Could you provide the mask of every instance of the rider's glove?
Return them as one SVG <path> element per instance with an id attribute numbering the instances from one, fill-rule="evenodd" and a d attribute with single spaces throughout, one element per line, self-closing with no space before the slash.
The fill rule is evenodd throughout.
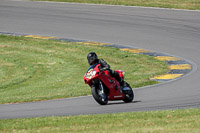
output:
<path id="1" fill-rule="evenodd" d="M 104 71 L 102 67 L 99 67 L 99 71 L 102 73 Z"/>
<path id="2" fill-rule="evenodd" d="M 101 73 L 102 72 L 105 71 L 101 68 L 99 69 Z"/>

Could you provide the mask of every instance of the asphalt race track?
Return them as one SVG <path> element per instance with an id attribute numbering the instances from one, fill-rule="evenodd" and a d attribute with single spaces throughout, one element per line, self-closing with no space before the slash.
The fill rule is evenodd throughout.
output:
<path id="1" fill-rule="evenodd" d="M 149 50 L 165 53 L 186 59 L 193 64 L 193 70 L 185 76 L 177 80 L 159 85 L 134 89 L 135 97 L 134 102 L 127 104 L 120 101 L 112 102 L 105 106 L 98 105 L 91 96 L 56 100 L 45 101 L 29 103 L 11 104 L 4 104 L 0 105 L 0 119 L 11 118 L 37 117 L 42 116 L 53 116 L 106 113 L 143 111 L 185 108 L 200 108 L 200 71 L 197 66 L 200 66 L 200 11 L 172 10 L 166 9 L 144 8 L 136 7 L 114 6 L 96 5 L 78 4 L 43 2 L 34 2 L 18 0 L 0 0 L 0 32 L 14 33 L 35 35 L 61 37 L 66 38 L 88 40 L 92 41 L 132 46 Z M 90 89 L 88 88 L 79 88 L 82 89 Z"/>

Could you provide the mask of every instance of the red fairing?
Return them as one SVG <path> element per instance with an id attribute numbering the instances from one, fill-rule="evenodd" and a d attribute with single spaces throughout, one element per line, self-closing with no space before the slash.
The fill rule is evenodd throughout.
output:
<path id="1" fill-rule="evenodd" d="M 114 71 L 118 72 L 120 77 L 124 80 L 124 76 L 125 72 L 121 70 L 116 70 Z"/>
<path id="2" fill-rule="evenodd" d="M 96 79 L 98 79 L 103 82 L 103 83 L 109 91 L 108 98 L 110 100 L 123 100 L 125 97 L 124 93 L 120 92 L 120 85 L 118 81 L 113 77 L 110 74 L 107 70 L 103 72 L 100 72 L 98 66 L 99 68 L 100 64 L 95 64 L 97 65 L 90 66 L 90 68 L 89 68 L 84 76 L 84 82 L 90 86 L 92 85 L 92 81 Z M 120 77 L 124 78 L 123 73 L 124 72 L 120 70 L 116 70 L 116 72 L 118 72 L 120 76 Z"/>

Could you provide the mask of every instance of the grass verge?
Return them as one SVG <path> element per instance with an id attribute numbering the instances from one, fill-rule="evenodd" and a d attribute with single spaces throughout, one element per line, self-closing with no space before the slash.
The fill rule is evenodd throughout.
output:
<path id="1" fill-rule="evenodd" d="M 200 0 L 34 0 L 37 1 L 49 1 L 66 2 L 84 3 L 102 4 L 117 5 L 134 6 L 154 7 L 167 8 L 182 9 L 199 10 L 200 10 Z"/>
<path id="2" fill-rule="evenodd" d="M 76 132 L 94 133 L 92 132 L 99 133 L 107 133 L 105 132 L 114 133 L 123 133 L 146 132 L 153 132 L 157 133 L 164 132 L 179 132 L 183 133 L 185 132 L 196 133 L 200 131 L 200 109 L 188 109 L 186 110 L 180 110 L 158 111 L 141 112 L 129 113 L 105 114 L 101 115 L 84 115 L 76 116 L 54 117 L 33 118 L 21 119 L 16 119 L 0 120 L 0 132 L 4 133 L 11 132 L 30 133 L 34 132 L 51 133 L 59 132 L 60 133 L 65 132 L 69 132 L 71 133 Z"/>
<path id="3" fill-rule="evenodd" d="M 82 96 L 91 94 L 90 91 L 89 86 L 84 84 L 83 77 L 88 67 L 88 65 L 86 57 L 89 52 L 94 51 L 100 56 L 98 57 L 105 59 L 110 64 L 112 69 L 120 69 L 126 71 L 126 81 L 130 83 L 132 87 L 139 87 L 154 84 L 158 82 L 149 80 L 152 77 L 166 72 L 168 68 L 167 64 L 148 56 L 124 52 L 117 48 L 113 48 L 100 46 L 94 46 L 74 43 L 72 42 L 64 42 L 52 40 L 47 40 L 19 37 L 0 35 L 0 103 L 9 103 L 24 102 L 71 97 Z"/>

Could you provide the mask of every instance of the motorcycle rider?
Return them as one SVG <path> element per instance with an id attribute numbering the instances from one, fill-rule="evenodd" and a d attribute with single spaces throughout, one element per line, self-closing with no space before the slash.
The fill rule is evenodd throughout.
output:
<path id="1" fill-rule="evenodd" d="M 107 63 L 107 62 L 102 59 L 98 59 L 98 57 L 96 53 L 94 52 L 90 52 L 87 56 L 88 63 L 89 65 L 93 65 L 97 63 L 101 65 L 102 66 L 98 69 L 101 71 L 109 70 L 108 71 L 110 72 L 111 76 L 115 78 L 120 84 L 120 86 L 125 87 L 127 86 L 125 81 L 119 76 L 119 73 L 110 69 L 110 65 L 108 64 Z"/>

